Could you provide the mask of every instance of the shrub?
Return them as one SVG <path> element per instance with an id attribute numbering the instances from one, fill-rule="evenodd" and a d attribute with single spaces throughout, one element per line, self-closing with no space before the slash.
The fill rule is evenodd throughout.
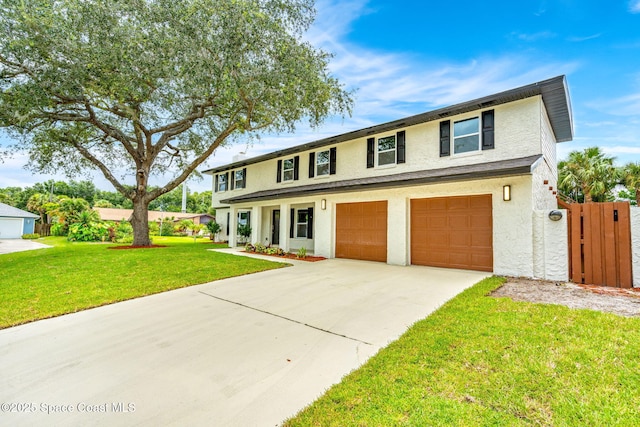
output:
<path id="1" fill-rule="evenodd" d="M 37 233 L 27 233 L 29 234 L 24 234 L 21 236 L 23 240 L 24 239 L 37 239 L 41 236 Z"/>
<path id="2" fill-rule="evenodd" d="M 158 235 L 159 231 L 159 225 L 157 222 L 153 221 L 152 221 L 150 222 L 149 223 L 149 234 L 152 235 Z"/>
<path id="3" fill-rule="evenodd" d="M 105 224 L 96 222 L 86 223 L 79 222 L 69 225 L 68 241 L 100 241 L 102 238 L 107 236 L 109 227 Z"/>
<path id="4" fill-rule="evenodd" d="M 65 236 L 67 231 L 65 226 L 67 225 L 56 222 L 51 225 L 50 233 L 54 236 Z"/>
<path id="5" fill-rule="evenodd" d="M 173 236 L 174 234 L 174 226 L 172 222 L 168 221 L 162 223 L 162 225 L 160 229 L 160 235 L 163 236 Z"/>
<path id="6" fill-rule="evenodd" d="M 245 251 L 248 252 L 256 252 L 256 247 L 250 243 L 247 243 L 245 246 Z"/>
<path id="7" fill-rule="evenodd" d="M 306 258 L 307 254 L 306 248 L 305 247 L 301 247 L 298 251 L 296 255 L 297 258 L 302 259 Z"/>

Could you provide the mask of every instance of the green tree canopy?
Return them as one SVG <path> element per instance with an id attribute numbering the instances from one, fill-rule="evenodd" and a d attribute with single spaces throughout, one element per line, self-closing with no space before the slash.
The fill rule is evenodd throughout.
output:
<path id="1" fill-rule="evenodd" d="M 65 171 L 71 176 L 92 168 L 100 170 L 109 182 L 133 204 L 134 245 L 149 245 L 147 211 L 149 202 L 177 187 L 221 145 L 229 143 L 240 136 L 246 139 L 260 132 L 292 131 L 300 120 L 308 119 L 311 125 L 319 125 L 329 114 L 350 112 L 351 96 L 328 71 L 329 54 L 304 42 L 301 37 L 314 20 L 313 0 L 21 0 L 0 0 L 0 124 L 21 139 L 12 149 L 29 152 L 31 170 L 40 172 Z M 152 189 L 148 187 L 149 177 L 166 173 L 173 175 L 165 185 Z"/>
<path id="2" fill-rule="evenodd" d="M 623 182 L 628 189 L 635 192 L 635 198 L 637 206 L 640 206 L 640 162 L 635 163 L 629 163 L 624 166 L 622 172 L 623 178 Z"/>
<path id="3" fill-rule="evenodd" d="M 574 151 L 569 154 L 568 159 L 558 163 L 559 183 L 558 183 L 560 191 L 578 201 L 582 201 L 586 203 L 593 202 L 600 202 L 605 201 L 611 197 L 611 191 L 619 181 L 618 176 L 618 172 L 613 164 L 614 158 L 606 156 L 599 147 L 591 147 L 580 151 Z"/>

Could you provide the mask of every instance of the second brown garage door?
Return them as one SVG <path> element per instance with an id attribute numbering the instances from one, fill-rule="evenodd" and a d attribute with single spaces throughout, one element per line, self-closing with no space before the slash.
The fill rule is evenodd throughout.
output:
<path id="1" fill-rule="evenodd" d="M 492 195 L 476 195 L 474 196 L 448 197 L 411 200 L 411 263 L 419 265 L 488 271 L 493 271 L 492 224 Z"/>
<path id="2" fill-rule="evenodd" d="M 346 203 L 336 205 L 336 257 L 354 259 L 386 262 L 387 258 L 387 201 L 377 201 L 376 202 Z"/>

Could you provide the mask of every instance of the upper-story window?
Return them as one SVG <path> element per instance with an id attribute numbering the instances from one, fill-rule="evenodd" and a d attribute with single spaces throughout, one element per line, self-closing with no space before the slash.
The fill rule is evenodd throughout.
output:
<path id="1" fill-rule="evenodd" d="M 405 131 L 401 131 L 393 135 L 389 135 L 377 138 L 369 138 L 367 141 L 367 168 L 372 168 L 375 166 L 381 166 L 405 163 Z"/>
<path id="2" fill-rule="evenodd" d="M 383 165 L 394 164 L 396 163 L 396 139 L 395 135 L 379 138 L 378 137 L 377 144 L 377 152 L 378 164 L 379 166 Z"/>
<path id="3" fill-rule="evenodd" d="M 294 178 L 294 159 L 292 158 L 290 159 L 285 159 L 283 163 L 283 181 L 292 181 Z"/>
<path id="4" fill-rule="evenodd" d="M 291 181 L 298 180 L 299 176 L 299 156 L 295 156 L 295 157 L 282 160 L 278 160 L 277 165 L 277 182 L 287 182 Z"/>
<path id="5" fill-rule="evenodd" d="M 480 131 L 479 127 L 480 123 L 479 117 L 475 117 L 473 118 L 454 122 L 454 129 L 453 142 L 454 154 L 467 153 L 467 152 L 478 151 L 481 149 L 480 144 Z"/>
<path id="6" fill-rule="evenodd" d="M 330 152 L 328 150 L 326 151 L 318 152 L 316 159 L 316 175 L 318 176 L 329 175 Z"/>
<path id="7" fill-rule="evenodd" d="M 232 177 L 232 179 L 233 177 L 231 189 L 235 188 L 236 189 L 241 189 L 246 188 L 246 168 L 243 169 L 234 171 Z"/>
<path id="8" fill-rule="evenodd" d="M 337 147 L 333 147 L 327 150 L 309 153 L 309 178 L 327 176 L 336 174 Z"/>
<path id="9" fill-rule="evenodd" d="M 453 155 L 459 154 L 470 153 L 494 148 L 494 110 L 488 110 L 483 112 L 478 116 L 469 118 L 453 122 L 453 134 L 451 134 L 451 121 L 448 120 L 440 122 L 440 156 L 442 157 L 451 155 L 451 141 L 453 138 Z"/>
<path id="10" fill-rule="evenodd" d="M 218 192 L 223 192 L 227 190 L 227 183 L 229 174 L 228 172 L 223 174 L 219 174 L 215 176 L 215 191 Z"/>

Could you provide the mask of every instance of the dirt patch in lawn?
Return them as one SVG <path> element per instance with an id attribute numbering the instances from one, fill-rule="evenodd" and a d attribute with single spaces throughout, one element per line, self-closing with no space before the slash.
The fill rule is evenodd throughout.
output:
<path id="1" fill-rule="evenodd" d="M 564 305 L 570 308 L 579 309 L 589 309 L 616 314 L 627 317 L 640 317 L 640 289 L 625 289 L 568 283 L 516 278 L 509 277 L 501 287 L 490 294 L 494 297 L 507 297 L 517 301 Z"/>

